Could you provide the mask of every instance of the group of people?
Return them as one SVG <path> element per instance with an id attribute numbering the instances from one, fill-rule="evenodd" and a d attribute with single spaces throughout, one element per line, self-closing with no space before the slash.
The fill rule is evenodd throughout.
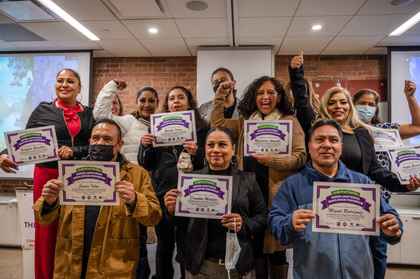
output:
<path id="1" fill-rule="evenodd" d="M 404 89 L 412 117 L 412 124 L 380 123 L 378 115 L 379 96 L 374 90 L 361 90 L 352 97 L 344 87 L 334 87 L 326 91 L 320 99 L 314 92 L 310 81 L 304 77 L 303 56 L 292 57 L 289 66 L 290 82 L 285 85 L 276 78 L 265 76 L 253 80 L 239 99 L 235 87 L 235 80 L 231 71 L 225 68 L 218 68 L 210 75 L 215 99 L 198 107 L 192 92 L 183 86 L 175 86 L 166 93 L 163 104 L 159 104 L 158 92 L 152 86 L 141 89 L 136 95 L 137 111 L 123 115 L 118 91 L 127 88 L 124 80 L 112 80 L 105 85 L 98 95 L 93 109 L 82 105 L 77 100 L 81 85 L 79 74 L 71 69 L 62 69 L 56 76 L 56 100 L 42 103 L 32 113 L 27 124 L 27 128 L 55 125 L 60 159 L 114 161 L 120 163 L 120 179 L 115 186 L 121 200 L 120 206 L 63 206 L 59 204 L 58 195 L 63 186 L 58 176 L 57 162 L 37 164 L 34 173 L 34 210 L 36 219 L 35 242 L 35 278 L 150 278 L 150 269 L 147 259 L 147 227 L 154 226 L 157 235 L 156 270 L 153 278 L 160 279 L 174 278 L 173 256 L 175 252 L 182 278 L 200 279 L 222 278 L 287 278 L 288 269 L 285 248 L 293 248 L 293 278 L 385 278 L 387 243 L 396 244 L 402 236 L 403 228 L 397 212 L 389 205 L 387 199 L 381 198 L 381 216 L 377 221 L 381 231 L 380 237 L 313 232 L 310 224 L 314 216 L 312 201 L 313 181 L 320 181 L 370 184 L 374 181 L 390 192 L 403 192 L 415 190 L 420 186 L 420 178 L 413 176 L 409 185 L 402 185 L 389 167 L 378 161 L 369 127 L 376 126 L 398 128 L 403 139 L 420 134 L 420 109 L 414 95 L 416 88 L 415 83 L 407 82 Z M 215 175 L 229 175 L 233 180 L 231 212 L 218 220 L 175 216 L 175 206 L 178 196 L 177 183 L 179 171 Z M 291 155 L 256 154 L 248 157 L 243 154 L 245 120 L 290 120 L 293 126 Z M 153 145 L 155 139 L 150 130 L 150 116 L 157 112 L 159 105 L 163 112 L 195 111 L 197 142 L 185 141 L 183 145 L 159 147 Z M 227 233 L 235 233 L 241 249 L 233 268 L 228 274 L 225 264 Z M 0 167 L 5 171 L 14 171 L 18 167 L 5 153 L 0 158 Z"/>

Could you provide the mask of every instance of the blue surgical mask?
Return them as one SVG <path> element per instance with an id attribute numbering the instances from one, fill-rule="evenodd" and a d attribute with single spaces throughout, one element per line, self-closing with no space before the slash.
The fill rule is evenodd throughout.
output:
<path id="1" fill-rule="evenodd" d="M 357 105 L 355 106 L 358 113 L 359 117 L 362 121 L 366 123 L 370 123 L 371 119 L 374 117 L 377 108 L 372 106 L 366 105 Z"/>

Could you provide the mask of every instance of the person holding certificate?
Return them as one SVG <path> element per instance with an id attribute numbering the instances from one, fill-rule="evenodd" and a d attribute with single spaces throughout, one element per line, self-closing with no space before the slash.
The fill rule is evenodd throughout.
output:
<path id="1" fill-rule="evenodd" d="M 164 102 L 163 107 L 164 112 L 179 112 L 193 110 L 195 116 L 197 136 L 197 143 L 192 141 L 185 141 L 183 145 L 153 147 L 156 138 L 150 133 L 146 133 L 141 139 L 141 145 L 139 149 L 138 160 L 139 164 L 151 171 L 153 184 L 157 195 L 163 207 L 163 197 L 167 191 L 176 187 L 178 176 L 178 167 L 185 172 L 191 169 L 201 169 L 204 165 L 204 141 L 207 130 L 207 124 L 200 116 L 197 109 L 196 103 L 191 92 L 183 86 L 176 86 L 169 90 Z M 160 223 L 155 227 L 158 240 L 156 255 L 156 279 L 172 279 L 174 272 L 172 261 L 175 244 L 175 229 L 171 220 L 164 215 Z M 181 265 L 181 271 L 185 270 Z"/>
<path id="2" fill-rule="evenodd" d="M 211 279 L 228 278 L 227 269 L 228 265 L 235 268 L 230 272 L 230 278 L 241 278 L 253 269 L 253 257 L 252 238 L 265 230 L 267 209 L 260 189 L 253 174 L 238 170 L 234 158 L 234 144 L 232 132 L 226 128 L 212 128 L 208 133 L 205 145 L 207 167 L 195 173 L 219 176 L 231 176 L 233 180 L 231 213 L 225 214 L 219 219 L 213 219 L 182 217 L 173 216 L 178 231 L 182 236 L 180 249 L 185 262 L 187 272 L 186 279 Z M 164 198 L 165 207 L 170 214 L 174 215 L 176 202 L 180 193 L 176 188 L 167 192 Z M 226 251 L 233 237 L 239 240 L 240 252 L 236 262 L 226 255 Z"/>
<path id="3" fill-rule="evenodd" d="M 238 141 L 237 151 L 239 167 L 245 171 L 255 172 L 257 181 L 269 209 L 271 205 L 271 201 L 279 188 L 279 182 L 295 172 L 304 165 L 306 158 L 304 139 L 304 133 L 297 119 L 293 115 L 292 104 L 281 83 L 273 77 L 263 76 L 253 81 L 248 87 L 238 107 L 241 116 L 237 119 L 228 119 L 224 117 L 224 97 L 230 92 L 233 82 L 225 82 L 220 85 L 215 95 L 214 106 L 211 117 L 211 126 L 216 127 L 226 127 L 232 129 L 235 137 Z M 277 154 L 256 154 L 244 157 L 244 120 L 289 120 L 292 127 L 292 142 L 287 143 L 292 148 L 290 154 L 281 155 Z M 254 240 L 257 278 L 268 278 L 268 273 L 266 261 L 267 255 L 270 262 L 270 272 L 272 278 L 287 278 L 287 265 L 285 253 L 285 248 L 280 246 L 269 232 L 257 235 Z M 276 130 L 274 134 L 283 134 Z"/>
<path id="4" fill-rule="evenodd" d="M 320 112 L 320 117 L 326 119 L 334 119 L 340 124 L 343 132 L 343 151 L 340 160 L 350 169 L 364 174 L 388 190 L 394 192 L 405 192 L 417 189 L 420 185 L 420 179 L 417 177 L 411 177 L 409 185 L 402 185 L 395 174 L 379 165 L 376 156 L 373 140 L 366 125 L 359 120 L 357 112 L 354 107 L 350 94 L 347 90 L 341 87 L 333 87 L 326 91 L 321 99 Z M 372 246 L 375 263 L 375 279 L 382 279 L 385 277 L 386 265 L 386 243 L 383 241 L 378 242 L 378 237 L 372 237 Z"/>
<path id="5" fill-rule="evenodd" d="M 137 163 L 137 156 L 142 136 L 147 133 L 150 128 L 150 115 L 154 113 L 158 106 L 158 93 L 153 87 L 145 87 L 138 91 L 136 99 L 137 110 L 133 113 L 122 115 L 114 115 L 112 112 L 114 99 L 118 96 L 117 93 L 120 90 L 125 90 L 127 86 L 126 82 L 122 80 L 111 80 L 102 88 L 96 99 L 93 111 L 95 119 L 108 118 L 112 119 L 118 123 L 122 129 L 124 144 L 121 152 L 130 162 Z"/>
<path id="6" fill-rule="evenodd" d="M 308 134 L 308 151 L 311 159 L 301 171 L 285 180 L 273 201 L 272 207 L 270 211 L 268 221 L 273 233 L 282 245 L 293 245 L 294 268 L 293 279 L 320 279 L 332 277 L 342 279 L 350 278 L 355 279 L 374 279 L 374 264 L 369 243 L 369 237 L 363 234 L 362 230 L 357 234 L 343 234 L 338 231 L 333 231 L 326 233 L 313 232 L 310 224 L 315 216 L 313 209 L 313 182 L 328 182 L 373 184 L 367 176 L 349 169 L 339 160 L 343 149 L 343 137 L 342 128 L 336 121 L 328 119 L 316 121 Z M 367 203 L 373 208 L 375 202 L 380 202 L 381 216 L 376 220 L 371 221 L 381 229 L 381 234 L 388 243 L 393 244 L 398 243 L 402 235 L 402 223 L 398 218 L 398 214 L 382 199 Z M 345 206 L 342 202 L 340 205 Z"/>
<path id="7" fill-rule="evenodd" d="M 412 121 L 410 124 L 406 123 L 403 124 L 386 122 L 382 122 L 379 117 L 379 107 L 380 97 L 378 93 L 371 89 L 362 89 L 356 92 L 353 97 L 353 102 L 358 113 L 359 118 L 366 124 L 385 129 L 393 129 L 398 130 L 402 140 L 403 139 L 411 138 L 420 134 L 420 107 L 416 99 L 415 93 L 416 91 L 416 85 L 414 82 L 406 80 L 404 87 L 404 92 L 409 108 Z M 383 167 L 390 170 L 391 168 L 391 164 L 387 152 L 381 151 L 383 152 L 377 152 L 378 163 Z"/>
<path id="8" fill-rule="evenodd" d="M 105 118 L 110 118 L 117 122 L 121 128 L 124 142 L 121 152 L 130 162 L 137 164 L 137 158 L 141 137 L 150 130 L 150 115 L 154 113 L 158 106 L 158 93 L 153 87 L 144 87 L 137 92 L 136 100 L 137 110 L 129 114 L 122 115 L 122 114 L 115 115 L 113 111 L 115 100 L 119 100 L 117 91 L 126 89 L 127 85 L 125 81 L 121 80 L 112 80 L 105 85 L 97 96 L 93 112 L 96 119 Z M 141 251 L 141 257 L 138 269 L 138 279 L 144 279 L 149 277 L 150 273 L 150 268 L 147 256 L 147 228 L 142 228 Z M 123 111 L 121 105 L 119 111 Z"/>
<path id="9" fill-rule="evenodd" d="M 63 187 L 63 181 L 58 179 L 49 180 L 43 188 L 42 195 L 36 202 L 34 206 L 35 217 L 38 222 L 47 224 L 59 219 L 59 232 L 57 238 L 54 274 L 54 278 L 134 278 L 139 257 L 139 223 L 149 227 L 158 223 L 162 214 L 158 200 L 153 190 L 150 178 L 146 170 L 139 166 L 128 162 L 120 152 L 122 144 L 121 131 L 117 123 L 109 119 L 102 119 L 97 122 L 92 131 L 87 159 L 94 161 L 107 161 L 118 162 L 120 170 L 119 174 L 120 180 L 115 183 L 115 190 L 121 202 L 117 205 L 108 206 L 91 205 L 61 205 L 58 196 Z M 78 176 L 80 180 L 83 176 Z"/>
<path id="10" fill-rule="evenodd" d="M 81 82 L 79 74 L 75 71 L 71 69 L 63 69 L 57 73 L 55 86 L 56 98 L 53 102 L 42 102 L 35 109 L 30 116 L 26 125 L 26 129 L 54 125 L 56 133 L 59 148 L 58 154 L 61 159 L 78 159 L 87 155 L 90 134 L 94 121 L 92 111 L 89 107 L 84 106 L 76 100 L 81 90 Z M 41 226 L 36 222 L 35 227 L 35 279 L 50 279 L 53 277 L 54 261 L 54 253 L 58 222 L 54 222 L 47 226 Z M 57 161 L 36 164 L 34 171 L 34 202 L 41 196 L 42 188 L 47 181 L 58 177 Z M 0 155 L 0 167 L 7 172 L 12 171 L 18 167 L 5 155 Z"/>

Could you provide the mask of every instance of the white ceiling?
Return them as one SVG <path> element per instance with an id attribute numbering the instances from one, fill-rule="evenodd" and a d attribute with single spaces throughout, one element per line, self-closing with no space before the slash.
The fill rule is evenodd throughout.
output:
<path id="1" fill-rule="evenodd" d="M 186 8 L 186 3 L 190 0 L 159 0 L 163 9 L 163 13 L 154 0 L 55 0 L 55 2 L 88 28 L 101 39 L 97 42 L 91 42 L 64 22 L 58 21 L 35 21 L 17 22 L 5 14 L 0 14 L 0 23 L 14 22 L 47 40 L 39 42 L 8 42 L 0 40 L 0 51 L 94 49 L 94 55 L 99 57 L 156 56 L 188 56 L 195 55 L 199 46 L 226 46 L 271 45 L 276 54 L 295 54 L 301 49 L 307 54 L 375 54 L 386 53 L 384 46 L 420 45 L 420 26 L 413 28 L 401 36 L 391 38 L 387 36 L 391 31 L 420 10 L 420 0 L 414 0 L 410 5 L 395 7 L 389 4 L 390 0 L 204 0 L 209 5 L 205 11 L 192 11 Z M 323 29 L 318 32 L 311 31 L 312 24 L 323 24 Z M 155 35 L 148 34 L 147 28 L 156 26 L 160 31 Z"/>

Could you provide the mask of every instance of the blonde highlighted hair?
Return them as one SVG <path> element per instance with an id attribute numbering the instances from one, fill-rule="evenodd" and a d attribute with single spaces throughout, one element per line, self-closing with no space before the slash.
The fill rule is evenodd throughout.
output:
<path id="1" fill-rule="evenodd" d="M 342 87 L 337 86 L 329 89 L 325 92 L 321 99 L 320 104 L 320 108 L 319 112 L 320 118 L 325 119 L 334 119 L 328 112 L 328 104 L 331 98 L 336 94 L 340 93 L 344 94 L 346 98 L 349 105 L 349 110 L 347 118 L 345 122 L 349 127 L 353 129 L 361 127 L 366 127 L 363 122 L 359 119 L 358 114 L 356 110 L 352 101 L 352 98 L 348 90 Z"/>

